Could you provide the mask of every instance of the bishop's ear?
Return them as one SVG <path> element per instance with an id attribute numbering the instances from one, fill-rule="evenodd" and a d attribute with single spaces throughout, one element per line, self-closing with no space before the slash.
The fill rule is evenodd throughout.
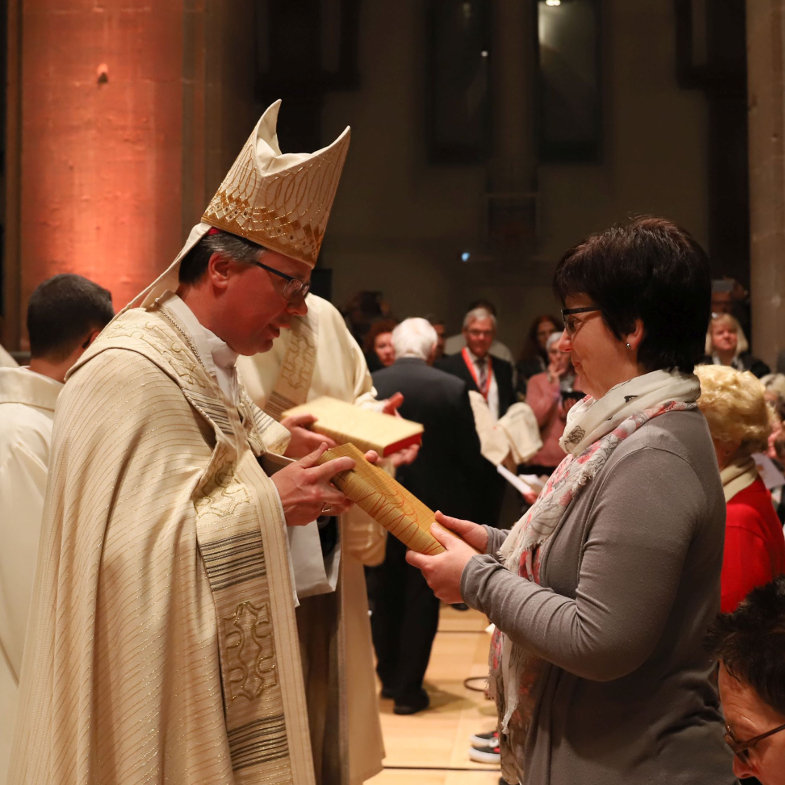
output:
<path id="1" fill-rule="evenodd" d="M 232 261 L 218 253 L 214 252 L 210 257 L 207 264 L 207 277 L 212 286 L 223 290 L 227 285 L 232 272 Z"/>

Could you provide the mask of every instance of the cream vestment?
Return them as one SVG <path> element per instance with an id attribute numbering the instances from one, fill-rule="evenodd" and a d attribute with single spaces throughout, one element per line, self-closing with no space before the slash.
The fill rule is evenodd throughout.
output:
<path id="1" fill-rule="evenodd" d="M 19 718 L 9 781 L 13 785 L 122 785 L 171 782 L 179 784 L 314 783 L 288 562 L 284 518 L 276 488 L 257 463 L 257 456 L 286 446 L 287 434 L 241 393 L 239 406 L 231 406 L 198 357 L 190 337 L 167 304 L 170 293 L 146 309 L 134 308 L 116 317 L 74 366 L 58 403 L 36 583 L 21 678 Z"/>
<path id="2" fill-rule="evenodd" d="M 17 704 L 19 673 L 21 664 L 26 622 L 35 571 L 48 466 L 55 403 L 63 385 L 50 377 L 19 367 L 0 368 L 0 518 L 0 669 L 0 784 L 6 781 Z"/>
<path id="3" fill-rule="evenodd" d="M 9 352 L 0 344 L 0 367 L 16 367 L 17 363 Z"/>
<path id="4" fill-rule="evenodd" d="M 306 685 L 317 778 L 324 785 L 344 785 L 362 782 L 381 770 L 384 752 L 379 721 L 363 563 L 384 558 L 384 531 L 356 507 L 340 519 L 340 572 L 336 591 L 302 599 L 297 611 L 306 673 Z M 283 331 L 268 352 L 238 359 L 239 374 L 253 401 L 278 417 L 282 409 L 324 395 L 364 404 L 376 398 L 362 351 L 351 336 L 339 312 L 327 301 L 314 295 L 307 295 L 308 315 L 292 319 L 291 329 Z M 321 557 L 318 535 L 309 543 L 298 544 Z M 301 561 L 293 548 L 294 570 Z"/>

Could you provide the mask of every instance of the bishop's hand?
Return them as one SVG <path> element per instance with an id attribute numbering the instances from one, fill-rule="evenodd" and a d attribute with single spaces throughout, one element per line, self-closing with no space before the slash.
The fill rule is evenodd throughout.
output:
<path id="1" fill-rule="evenodd" d="M 338 515 L 350 507 L 352 503 L 331 481 L 336 474 L 354 468 L 354 461 L 347 456 L 328 461 L 319 465 L 318 460 L 328 447 L 323 440 L 319 447 L 297 461 L 274 473 L 271 478 L 277 489 L 282 504 L 287 525 L 292 526 L 304 525 L 314 520 L 321 515 Z"/>

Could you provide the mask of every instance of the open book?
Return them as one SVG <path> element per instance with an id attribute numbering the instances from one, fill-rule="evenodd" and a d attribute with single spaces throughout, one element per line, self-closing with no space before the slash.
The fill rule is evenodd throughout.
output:
<path id="1" fill-rule="evenodd" d="M 353 444 L 343 444 L 328 450 L 321 456 L 320 463 L 346 455 L 355 461 L 355 468 L 335 476 L 332 481 L 344 494 L 410 549 L 429 555 L 433 555 L 444 551 L 444 547 L 430 534 L 430 526 L 435 520 L 433 512 L 405 488 L 379 468 L 369 463 Z"/>
<path id="2" fill-rule="evenodd" d="M 423 428 L 421 424 L 399 417 L 364 408 L 327 396 L 322 396 L 282 412 L 284 417 L 292 415 L 308 413 L 316 417 L 316 422 L 309 426 L 311 430 L 330 437 L 339 444 L 352 443 L 362 451 L 373 450 L 383 457 L 410 445 L 421 443 Z"/>

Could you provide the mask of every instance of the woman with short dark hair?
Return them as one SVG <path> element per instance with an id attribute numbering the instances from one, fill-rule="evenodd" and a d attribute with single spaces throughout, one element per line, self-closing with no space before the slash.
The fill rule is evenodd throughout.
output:
<path id="1" fill-rule="evenodd" d="M 719 660 L 718 683 L 726 724 L 725 740 L 734 753 L 733 772 L 744 782 L 759 782 L 763 785 L 785 785 L 785 642 L 785 575 L 780 575 L 771 582 L 752 590 L 734 612 L 718 617 L 712 625 L 706 639 L 707 649 Z"/>
<path id="2" fill-rule="evenodd" d="M 437 515 L 438 522 L 462 535 L 464 543 L 433 527 L 446 552 L 432 557 L 409 553 L 410 562 L 420 567 L 436 594 L 448 602 L 462 601 L 487 614 L 496 627 L 491 663 L 500 720 L 503 773 L 508 782 L 595 785 L 679 782 L 703 785 L 732 782 L 715 693 L 709 681 L 710 663 L 702 648 L 702 637 L 719 606 L 718 586 L 722 560 L 724 501 L 709 432 L 696 404 L 700 389 L 692 367 L 701 355 L 710 305 L 710 271 L 705 253 L 687 232 L 660 218 L 641 218 L 590 237 L 566 253 L 556 268 L 555 288 L 562 301 L 565 328 L 559 347 L 571 354 L 579 385 L 588 395 L 570 410 L 561 444 L 566 453 L 539 498 L 509 532 Z"/>

